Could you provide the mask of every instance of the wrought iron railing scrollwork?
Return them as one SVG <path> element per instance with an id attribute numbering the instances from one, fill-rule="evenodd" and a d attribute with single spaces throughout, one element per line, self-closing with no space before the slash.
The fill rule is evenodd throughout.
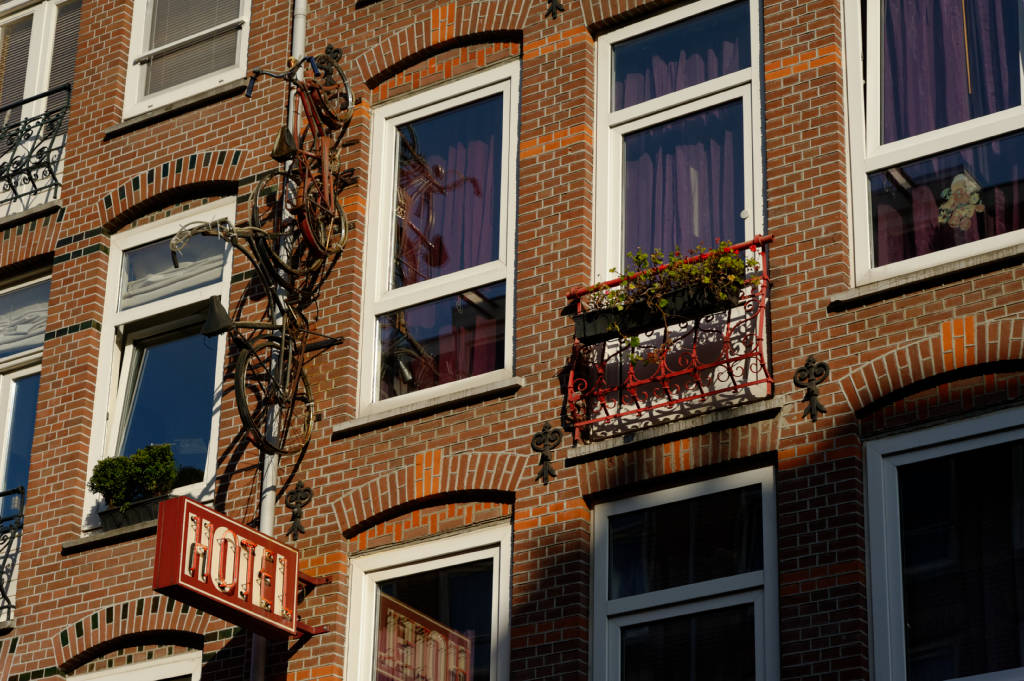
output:
<path id="1" fill-rule="evenodd" d="M 565 385 L 564 424 L 573 431 L 574 442 L 600 440 L 713 410 L 742 404 L 769 396 L 773 385 L 767 346 L 767 308 L 769 288 L 767 246 L 772 236 L 761 236 L 732 248 L 738 252 L 746 252 L 757 266 L 749 269 L 737 306 L 676 323 L 656 326 L 633 341 L 616 337 L 598 341 L 574 339 Z M 599 288 L 616 285 L 618 280 L 592 287 L 573 289 L 567 296 L 579 313 L 588 308 L 587 296 Z"/>
<path id="2" fill-rule="evenodd" d="M 21 198 L 60 187 L 59 168 L 65 145 L 71 86 L 64 85 L 0 108 L 0 205 L 13 202 Z M 40 114 L 26 117 L 22 115 L 26 105 L 41 99 L 47 99 L 47 110 Z"/>
<path id="3" fill-rule="evenodd" d="M 0 621 L 8 621 L 13 617 L 14 605 L 12 596 L 16 562 L 21 546 L 25 491 L 22 486 L 12 489 L 0 492 Z"/>

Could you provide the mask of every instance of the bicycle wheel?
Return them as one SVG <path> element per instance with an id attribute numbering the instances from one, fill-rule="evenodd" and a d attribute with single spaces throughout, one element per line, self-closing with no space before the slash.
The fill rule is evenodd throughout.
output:
<path id="1" fill-rule="evenodd" d="M 322 177 L 312 177 L 308 183 L 303 194 L 304 210 L 300 225 L 306 238 L 323 254 L 332 255 L 341 251 L 347 239 L 348 233 L 348 222 L 339 198 L 335 195 L 332 202 L 325 189 Z"/>
<path id="2" fill-rule="evenodd" d="M 261 245 L 252 250 L 266 261 L 267 269 L 279 283 L 288 288 L 296 277 L 304 277 L 320 267 L 323 259 L 308 243 L 299 224 L 302 219 L 303 203 L 299 196 L 299 185 L 294 174 L 276 171 L 259 182 L 250 199 L 250 223 L 263 238 Z"/>
<path id="3" fill-rule="evenodd" d="M 320 68 L 322 76 L 309 82 L 309 93 L 321 119 L 328 128 L 335 130 L 343 126 L 351 115 L 350 105 L 352 100 L 351 91 L 347 77 L 334 57 L 329 54 L 317 56 L 317 63 Z"/>
<path id="4" fill-rule="evenodd" d="M 283 349 L 279 337 L 265 336 L 243 347 L 239 353 L 235 367 L 235 392 L 237 408 L 244 428 L 253 442 L 262 451 L 281 454 L 293 454 L 305 447 L 311 436 L 315 413 L 315 404 L 309 382 L 293 344 L 289 340 Z"/>

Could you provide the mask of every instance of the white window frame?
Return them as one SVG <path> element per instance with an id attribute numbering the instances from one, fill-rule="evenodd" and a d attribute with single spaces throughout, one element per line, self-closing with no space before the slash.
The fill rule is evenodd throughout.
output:
<path id="1" fill-rule="evenodd" d="M 625 255 L 623 247 L 623 138 L 626 134 L 735 100 L 743 102 L 743 123 L 745 206 L 741 214 L 745 223 L 745 238 L 749 239 L 761 232 L 762 190 L 760 111 L 760 94 L 755 75 L 760 72 L 759 2 L 749 0 L 750 66 L 644 102 L 612 111 L 613 77 L 613 49 L 616 44 L 643 34 L 734 3 L 737 0 L 699 0 L 676 9 L 632 24 L 599 37 L 597 41 L 597 73 L 595 169 L 595 221 L 594 272 L 595 282 L 610 279 L 609 269 L 622 270 Z"/>
<path id="2" fill-rule="evenodd" d="M 867 468 L 867 492 L 872 638 L 874 649 L 874 678 L 895 681 L 906 681 L 906 669 L 902 575 L 902 563 L 899 522 L 898 469 L 902 465 L 948 456 L 1024 438 L 1024 407 L 1016 407 L 967 419 L 944 423 L 932 427 L 869 441 L 865 445 Z M 1023 667 L 967 677 L 974 681 L 1011 681 L 1023 678 Z"/>
<path id="3" fill-rule="evenodd" d="M 626 626 L 752 602 L 755 612 L 755 656 L 758 681 L 778 681 L 779 672 L 778 614 L 775 495 L 774 472 L 772 468 L 762 468 L 598 505 L 594 510 L 593 539 L 593 599 L 591 655 L 594 681 L 617 681 L 619 677 L 621 629 Z M 755 484 L 760 485 L 762 510 L 763 569 L 740 574 L 613 599 L 609 599 L 609 519 L 613 516 L 734 489 Z"/>
<path id="4" fill-rule="evenodd" d="M 243 78 L 247 71 L 248 38 L 250 23 L 250 0 L 241 0 L 237 19 L 214 26 L 153 51 L 146 48 L 151 12 L 152 0 L 134 0 L 131 39 L 127 69 L 123 118 L 129 118 L 175 102 L 191 95 L 199 94 L 225 83 Z M 215 71 L 149 95 L 143 95 L 148 59 L 177 47 L 200 41 L 222 31 L 238 31 L 235 62 L 233 66 Z"/>
<path id="5" fill-rule="evenodd" d="M 853 227 L 853 263 L 857 286 L 912 273 L 927 268 L 999 251 L 1024 242 L 1024 229 L 1017 230 L 875 267 L 874 255 L 869 174 L 919 159 L 940 154 L 952 149 L 1021 130 L 1024 111 L 1024 96 L 1019 106 L 885 144 L 881 142 L 881 3 L 885 0 L 846 0 L 844 13 L 847 77 L 848 119 L 851 154 L 851 212 Z M 866 23 L 862 24 L 862 2 L 868 2 Z M 862 25 L 867 27 L 867 46 L 862 39 Z M 1024 72 L 1021 72 L 1021 85 L 1024 92 Z"/>
<path id="6" fill-rule="evenodd" d="M 202 651 L 192 651 L 187 653 L 179 654 L 98 671 L 75 675 L 75 679 L 82 681 L 161 681 L 187 675 L 191 675 L 191 681 L 200 681 L 201 676 L 202 658 Z"/>
<path id="7" fill-rule="evenodd" d="M 231 253 L 228 249 L 220 280 L 195 289 L 137 305 L 124 311 L 118 311 L 123 255 L 128 250 L 173 236 L 184 223 L 233 219 L 235 212 L 235 199 L 230 197 L 164 219 L 152 224 L 114 235 L 111 240 L 100 341 L 99 361 L 89 461 L 87 477 L 99 460 L 116 454 L 128 371 L 120 370 L 129 367 L 136 337 L 149 337 L 202 322 L 202 313 L 188 313 L 178 318 L 171 317 L 175 310 L 193 309 L 215 295 L 226 308 L 229 303 Z M 216 336 L 217 356 L 214 371 L 214 397 L 210 439 L 203 481 L 177 488 L 174 492 L 202 499 L 212 494 L 212 484 L 216 464 L 226 342 L 226 333 Z M 83 519 L 86 527 L 95 524 L 94 510 L 101 497 L 88 493 Z M 142 322 L 148 318 L 159 318 L 143 330 L 122 334 L 125 325 Z"/>
<path id="8" fill-rule="evenodd" d="M 374 678 L 376 617 L 377 613 L 377 582 L 488 558 L 492 559 L 492 593 L 490 681 L 509 681 L 510 635 L 511 528 L 506 522 L 431 540 L 354 557 L 350 565 L 351 589 L 347 627 L 345 678 L 357 681 L 369 681 Z"/>
<path id="9" fill-rule="evenodd" d="M 369 233 L 364 264 L 364 292 L 360 349 L 359 411 L 363 415 L 428 402 L 458 391 L 480 388 L 513 376 L 514 315 L 514 269 L 515 249 L 517 152 L 519 99 L 519 62 L 508 62 L 405 98 L 383 104 L 373 111 L 371 139 L 371 158 L 381 160 L 370 173 L 368 216 Z M 504 129 L 502 133 L 499 254 L 497 260 L 388 291 L 393 251 L 397 128 L 402 125 L 496 94 L 503 95 Z M 505 285 L 504 356 L 501 369 L 382 400 L 378 400 L 381 353 L 377 317 L 386 313 L 504 281 Z"/>

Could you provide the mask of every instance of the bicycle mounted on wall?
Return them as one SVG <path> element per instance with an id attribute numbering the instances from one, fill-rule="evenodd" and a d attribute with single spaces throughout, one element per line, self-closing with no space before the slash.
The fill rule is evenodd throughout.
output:
<path id="1" fill-rule="evenodd" d="M 293 121 L 299 142 L 286 124 L 281 128 L 271 156 L 283 166 L 263 178 L 251 194 L 248 225 L 234 225 L 228 220 L 184 224 L 171 241 L 171 254 L 176 268 L 187 241 L 195 235 L 219 236 L 250 261 L 255 283 L 265 302 L 254 319 L 244 320 L 246 295 L 237 303 L 232 319 L 214 297 L 202 332 L 209 337 L 228 331 L 238 352 L 234 366 L 235 396 L 243 431 L 262 452 L 291 455 L 302 450 L 309 441 L 316 416 L 315 400 L 304 367 L 311 359 L 343 340 L 313 331 L 320 289 L 338 260 L 350 229 L 338 193 L 353 182 L 353 170 L 340 170 L 338 154 L 352 114 L 353 99 L 347 78 L 337 62 L 341 51 L 328 45 L 323 55 L 289 59 L 288 67 L 282 74 L 253 68 L 245 94 L 250 98 L 260 75 L 285 81 L 298 102 Z M 302 67 L 308 66 L 312 76 L 307 76 Z"/>

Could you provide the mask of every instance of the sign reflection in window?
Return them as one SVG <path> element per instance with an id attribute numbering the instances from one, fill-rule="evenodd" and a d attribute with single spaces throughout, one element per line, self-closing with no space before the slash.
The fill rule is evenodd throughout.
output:
<path id="1" fill-rule="evenodd" d="M 485 560 L 409 575 L 379 583 L 375 677 L 379 681 L 487 681 L 490 677 L 492 600 L 492 560 Z"/>

